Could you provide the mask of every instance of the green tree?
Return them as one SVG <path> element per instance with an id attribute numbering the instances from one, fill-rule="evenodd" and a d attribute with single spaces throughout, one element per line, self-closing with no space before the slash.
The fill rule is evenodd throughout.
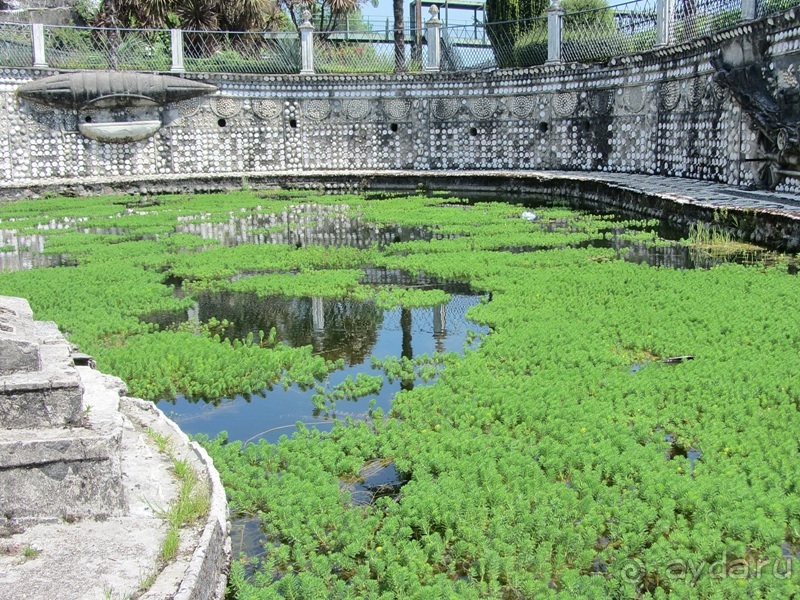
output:
<path id="1" fill-rule="evenodd" d="M 602 26 L 604 27 L 613 26 L 614 22 L 614 14 L 612 9 L 610 9 L 606 0 L 563 0 L 561 4 L 565 11 L 564 24 L 564 30 L 570 31 L 593 26 Z"/>
<path id="2" fill-rule="evenodd" d="M 488 21 L 487 28 L 497 62 L 500 67 L 515 67 L 541 64 L 547 59 L 547 32 L 546 11 L 549 4 L 548 0 L 487 0 L 486 7 Z M 562 42 L 573 44 L 591 44 L 600 32 L 614 31 L 614 14 L 606 0 L 562 0 L 561 5 L 565 11 L 563 26 Z"/>
<path id="3" fill-rule="evenodd" d="M 548 0 L 486 0 L 487 30 L 497 62 L 499 67 L 525 66 L 518 64 L 514 49 L 520 39 L 531 30 L 535 28 L 546 30 L 546 23 L 534 19 L 544 16 L 549 4 Z"/>
<path id="4" fill-rule="evenodd" d="M 204 31 L 209 30 L 243 31 L 279 30 L 286 19 L 274 0 L 104 0 L 94 20 L 95 26 L 119 27 L 156 28 L 181 27 L 188 30 Z"/>
<path id="5" fill-rule="evenodd" d="M 312 13 L 312 21 L 317 31 L 336 31 L 341 28 L 343 20 L 349 15 L 359 14 L 359 9 L 368 1 L 376 5 L 377 0 L 323 0 L 319 1 L 309 0 L 278 0 L 278 5 L 289 17 L 292 23 L 297 27 L 302 23 L 302 11 L 308 8 Z"/>

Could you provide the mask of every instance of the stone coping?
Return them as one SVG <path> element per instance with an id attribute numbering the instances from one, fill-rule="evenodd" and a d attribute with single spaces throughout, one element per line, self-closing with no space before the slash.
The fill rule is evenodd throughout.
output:
<path id="1" fill-rule="evenodd" d="M 185 456 L 209 486 L 210 506 L 197 546 L 189 559 L 179 559 L 165 567 L 150 588 L 141 598 L 151 600 L 161 599 L 167 597 L 177 600 L 223 599 L 227 582 L 227 573 L 231 558 L 230 524 L 226 494 L 212 459 L 200 445 L 189 440 L 187 435 L 153 403 L 135 398 L 125 397 L 121 399 L 121 409 L 127 416 L 138 420 L 149 428 L 169 438 L 176 456 Z"/>

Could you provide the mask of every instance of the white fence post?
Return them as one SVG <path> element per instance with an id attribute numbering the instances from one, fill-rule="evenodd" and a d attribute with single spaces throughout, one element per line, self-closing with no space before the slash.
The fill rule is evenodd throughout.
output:
<path id="1" fill-rule="evenodd" d="M 301 69 L 300 74 L 314 74 L 313 57 L 313 26 L 310 21 L 311 17 L 311 12 L 307 9 L 302 12 L 303 23 L 299 27 L 301 38 Z"/>
<path id="2" fill-rule="evenodd" d="M 655 47 L 658 48 L 666 46 L 672 42 L 672 38 L 674 21 L 674 0 L 657 0 L 657 23 L 656 42 Z"/>
<path id="3" fill-rule="evenodd" d="M 33 68 L 48 68 L 48 65 L 46 61 L 45 51 L 44 28 L 42 23 L 33 23 L 31 26 L 32 44 L 33 52 Z"/>
<path id="4" fill-rule="evenodd" d="M 546 64 L 556 64 L 562 62 L 561 51 L 561 39 L 563 19 L 565 11 L 560 4 L 560 0 L 553 0 L 546 12 L 548 20 L 548 55 Z"/>
<path id="5" fill-rule="evenodd" d="M 426 71 L 437 72 L 441 70 L 441 33 L 442 21 L 438 18 L 439 10 L 435 4 L 430 6 L 429 10 L 430 18 L 426 23 L 426 36 L 428 49 L 427 58 Z"/>
<path id="6" fill-rule="evenodd" d="M 181 29 L 170 29 L 171 39 L 171 43 L 172 65 L 170 71 L 172 72 L 181 73 L 185 72 L 184 61 L 184 51 L 182 31 Z"/>
<path id="7" fill-rule="evenodd" d="M 757 4 L 756 0 L 742 0 L 741 17 L 742 21 L 748 21 L 756 19 L 757 13 Z"/>

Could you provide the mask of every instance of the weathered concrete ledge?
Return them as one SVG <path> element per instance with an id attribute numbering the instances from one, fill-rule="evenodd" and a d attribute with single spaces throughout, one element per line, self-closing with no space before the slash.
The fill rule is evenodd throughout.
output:
<path id="1" fill-rule="evenodd" d="M 450 171 L 369 170 L 341 172 L 307 170 L 263 173 L 242 172 L 220 175 L 164 175 L 155 180 L 144 181 L 139 177 L 87 178 L 78 183 L 73 180 L 48 180 L 24 186 L 0 184 L 0 200 L 51 195 L 83 196 L 117 194 L 201 193 L 236 191 L 246 187 L 252 189 L 307 189 L 330 193 L 345 193 L 371 191 L 421 191 L 444 190 L 461 193 L 490 195 L 499 199 L 518 199 L 525 194 L 548 195 L 592 202 L 600 206 L 616 208 L 661 219 L 680 225 L 687 225 L 697 221 L 719 221 L 721 212 L 727 212 L 723 226 L 742 239 L 785 251 L 800 251 L 800 195 L 783 192 L 744 189 L 736 186 L 683 178 L 619 173 L 572 171 L 540 171 L 472 170 Z"/>
<path id="2" fill-rule="evenodd" d="M 31 340 L 35 337 L 32 324 L 32 316 L 28 314 L 24 305 L 18 302 L 14 302 L 4 306 L 0 306 L 0 330 L 4 334 L 0 339 L 0 375 L 7 375 L 20 372 L 31 372 L 40 370 L 40 363 L 39 344 Z"/>
<path id="3" fill-rule="evenodd" d="M 202 528 L 198 542 L 191 556 L 186 556 L 167 566 L 142 598 L 154 600 L 167 597 L 180 600 L 220 599 L 224 597 L 227 580 L 227 573 L 231 558 L 230 525 L 226 495 L 218 473 L 213 465 L 213 461 L 204 449 L 198 444 L 189 440 L 188 436 L 153 403 L 125 396 L 122 400 L 122 411 L 151 430 L 169 438 L 172 444 L 172 451 L 178 458 L 187 459 L 208 486 L 210 509 Z"/>

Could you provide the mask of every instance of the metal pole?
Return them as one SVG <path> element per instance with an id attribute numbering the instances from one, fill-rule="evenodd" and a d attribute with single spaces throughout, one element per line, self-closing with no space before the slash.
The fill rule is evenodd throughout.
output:
<path id="1" fill-rule="evenodd" d="M 421 0 L 415 0 L 414 32 L 415 38 L 415 60 L 421 60 L 422 54 L 422 5 Z"/>

